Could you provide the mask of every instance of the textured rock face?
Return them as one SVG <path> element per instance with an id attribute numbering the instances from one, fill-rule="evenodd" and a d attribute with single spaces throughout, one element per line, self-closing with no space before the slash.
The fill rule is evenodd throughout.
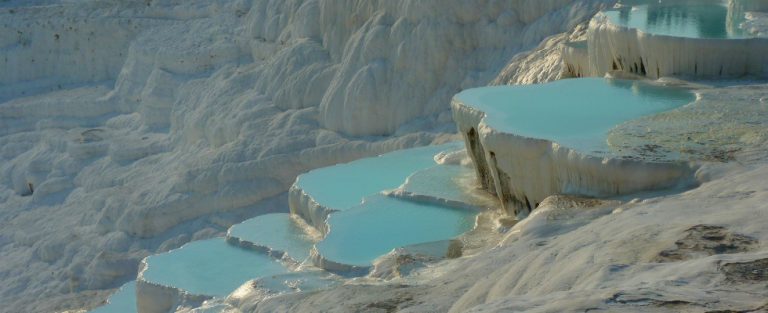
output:
<path id="1" fill-rule="evenodd" d="M 758 283 L 768 281 L 768 259 L 757 259 L 757 260 L 735 263 L 737 262 L 724 264 L 721 268 L 721 270 L 729 281 L 736 283 Z"/>
<path id="2" fill-rule="evenodd" d="M 764 52 L 768 47 L 768 38 L 727 39 L 707 38 L 687 38 L 649 34 L 635 29 L 613 24 L 604 16 L 598 15 L 591 21 L 588 35 L 589 55 L 589 76 L 599 76 L 610 71 L 619 70 L 654 78 L 670 76 L 692 76 L 708 78 L 720 78 L 750 76 L 768 76 L 768 57 Z"/>
<path id="3" fill-rule="evenodd" d="M 565 65 L 566 69 L 565 70 L 566 75 L 570 77 L 582 77 L 587 75 L 589 68 L 589 56 L 587 46 L 587 40 L 564 43 L 562 47 L 563 59 L 566 60 Z"/>
<path id="4" fill-rule="evenodd" d="M 569 6 L 569 1 L 527 1 L 518 3 L 501 1 L 402 1 L 350 1 L 321 1 L 318 5 L 321 17 L 316 28 L 320 30 L 324 46 L 336 42 L 347 42 L 341 51 L 338 46 L 330 48 L 330 59 L 339 66 L 320 104 L 323 125 L 330 129 L 356 135 L 372 135 L 393 133 L 404 122 L 419 116 L 437 114 L 444 110 L 451 93 L 473 85 L 484 84 L 491 80 L 509 56 L 510 51 L 535 44 L 549 34 L 565 31 L 573 26 L 571 17 L 591 15 L 595 2 Z M 343 20 L 352 31 L 339 29 L 338 25 Z"/>
<path id="5" fill-rule="evenodd" d="M 4 8 L 0 10 L 0 31 L 4 34 L 0 39 L 0 100 L 45 91 L 50 91 L 70 87 L 74 84 L 113 80 L 117 76 L 128 53 L 127 50 L 131 40 L 142 30 L 147 29 L 149 22 L 116 16 L 106 19 L 101 17 L 108 14 L 108 6 L 98 6 L 87 12 L 78 12 L 77 6 L 69 5 L 62 5 L 55 8 L 37 7 Z M 94 12 L 96 17 L 89 15 Z"/>
<path id="6" fill-rule="evenodd" d="M 498 1 L 415 1 L 409 0 L 387 1 L 320 1 L 260 1 L 255 3 L 247 16 L 246 42 L 254 59 L 272 63 L 265 76 L 286 78 L 282 80 L 267 79 L 255 85 L 267 90 L 283 108 L 319 106 L 322 125 L 329 129 L 352 135 L 380 135 L 393 133 L 404 123 L 423 116 L 436 116 L 445 111 L 450 96 L 462 88 L 488 83 L 513 52 L 535 45 L 546 36 L 568 30 L 574 22 L 589 17 L 602 1 L 572 4 L 568 0 L 528 1 L 517 3 Z M 279 51 L 280 57 L 269 61 L 271 54 Z"/>
<path id="7" fill-rule="evenodd" d="M 722 88 L 707 88 L 697 91 L 698 99 L 694 104 L 679 109 L 637 119 L 623 124 L 613 129 L 608 137 L 608 144 L 616 148 L 653 158 L 660 154 L 676 153 L 685 158 L 719 162 L 732 162 L 737 154 L 748 152 L 750 146 L 768 138 L 768 112 L 764 109 L 768 99 L 768 91 L 764 85 L 753 85 Z M 758 159 L 763 156 L 757 153 L 751 158 Z"/>
<path id="8" fill-rule="evenodd" d="M 722 227 L 713 225 L 697 225 L 690 228 L 685 231 L 685 236 L 675 242 L 675 248 L 668 249 L 660 252 L 656 261 L 661 262 L 668 262 L 685 260 L 705 256 L 720 254 L 742 253 L 754 250 L 759 243 L 754 239 L 744 235 L 732 232 Z"/>
<path id="9" fill-rule="evenodd" d="M 10 1 L 0 3 L 0 72 L 0 203 L 2 259 L 0 273 L 7 283 L 0 287 L 0 298 L 10 311 L 52 311 L 88 306 L 100 300 L 84 291 L 112 288 L 134 276 L 139 260 L 149 254 L 220 233 L 228 226 L 261 211 L 285 208 L 285 193 L 297 174 L 315 168 L 407 147 L 429 144 L 440 135 L 420 131 L 454 131 L 448 114 L 450 96 L 461 89 L 488 83 L 514 53 L 536 46 L 546 36 L 565 31 L 589 18 L 605 1 L 404 1 L 267 0 L 251 1 Z M 348 135 L 394 135 L 390 137 L 352 138 Z"/>
<path id="10" fill-rule="evenodd" d="M 587 120 L 578 119 L 573 112 L 567 116 L 567 121 L 560 121 L 561 113 L 542 117 L 536 125 L 508 125 L 512 120 L 524 124 L 524 119 L 509 119 L 490 117 L 486 114 L 509 116 L 520 115 L 530 119 L 528 111 L 539 113 L 525 107 L 549 105 L 547 103 L 523 97 L 512 89 L 508 90 L 509 98 L 494 97 L 489 90 L 500 90 L 496 88 L 476 91 L 467 91 L 454 97 L 452 104 L 455 121 L 465 140 L 465 145 L 473 162 L 480 187 L 496 195 L 511 215 L 527 215 L 547 197 L 557 194 L 571 194 L 595 197 L 607 197 L 688 185 L 692 184 L 696 166 L 676 158 L 652 158 L 641 155 L 621 153 L 613 150 L 609 147 L 602 148 L 586 143 L 597 134 L 596 143 L 604 141 L 607 133 L 600 135 L 601 131 L 577 134 L 582 125 L 597 125 L 601 114 L 594 110 Z M 571 103 L 568 98 L 547 98 L 543 101 L 566 101 L 555 105 L 562 105 L 562 111 L 573 105 L 586 105 L 574 99 Z M 577 85 L 584 88 L 591 88 L 586 80 L 560 82 L 559 92 L 568 93 L 564 84 Z M 503 103 L 518 110 L 498 110 L 487 113 L 480 109 L 494 110 Z M 563 135 L 553 123 L 570 123 L 571 128 L 563 128 Z M 643 86 L 634 86 L 635 95 L 629 93 L 623 96 L 638 97 Z M 566 146 L 566 142 L 557 142 L 557 136 L 574 144 L 583 146 Z M 601 94 L 608 98 L 610 91 L 605 89 Z M 551 125 L 542 130 L 537 130 L 538 125 Z M 628 104 L 631 99 L 615 99 Z M 628 105 L 621 109 L 628 111 L 632 109 Z M 484 101 L 488 103 L 469 103 L 472 101 Z M 536 90 L 528 89 L 534 95 Z M 519 103 L 526 100 L 532 103 Z M 619 125 L 625 121 L 616 121 Z M 497 95 L 506 94 L 500 91 Z"/>
<path id="11" fill-rule="evenodd" d="M 760 23 L 753 20 L 765 20 L 758 17 L 748 20 L 745 16 L 751 17 L 754 13 L 746 12 L 766 10 L 768 3 L 762 0 L 754 1 L 730 0 L 723 20 L 709 21 L 702 17 L 700 21 L 695 18 L 695 12 L 690 12 L 692 23 L 722 22 L 723 32 L 740 34 L 732 36 L 721 34 L 707 36 L 704 30 L 712 26 L 704 25 L 695 25 L 702 29 L 700 34 L 669 31 L 656 32 L 622 24 L 602 13 L 595 16 L 589 24 L 586 44 L 576 42 L 562 45 L 567 73 L 571 76 L 601 76 L 612 71 L 621 71 L 652 78 L 675 76 L 705 78 L 728 78 L 748 76 L 763 77 L 768 76 L 768 58 L 764 52 L 768 47 L 768 39 L 761 35 L 760 27 L 750 25 Z M 716 7 L 726 11 L 716 2 L 707 2 L 703 4 L 693 1 L 691 5 Z M 665 25 L 690 23 L 687 21 L 675 21 Z"/>

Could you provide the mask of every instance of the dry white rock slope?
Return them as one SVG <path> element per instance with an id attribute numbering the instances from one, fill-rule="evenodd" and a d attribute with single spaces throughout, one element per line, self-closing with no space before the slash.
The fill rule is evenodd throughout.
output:
<path id="1" fill-rule="evenodd" d="M 285 192 L 297 174 L 310 169 L 401 148 L 441 141 L 454 130 L 449 113 L 449 98 L 461 89 L 488 84 L 518 52 L 533 48 L 549 35 L 566 32 L 589 18 L 604 1 L 537 0 L 515 1 L 485 0 L 244 0 L 222 1 L 185 0 L 107 1 L 1 0 L 0 5 L 0 281 L 0 312 L 49 312 L 97 305 L 110 290 L 135 276 L 138 261 L 146 255 L 172 249 L 188 241 L 221 234 L 229 225 L 264 211 L 286 210 Z M 550 63 L 546 74 L 526 74 L 530 77 L 557 77 Z"/>

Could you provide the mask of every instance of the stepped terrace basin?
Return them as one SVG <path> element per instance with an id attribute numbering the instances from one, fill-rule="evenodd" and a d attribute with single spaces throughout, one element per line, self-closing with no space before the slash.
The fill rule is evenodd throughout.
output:
<path id="1" fill-rule="evenodd" d="M 474 225 L 474 217 L 478 212 L 473 210 L 457 209 L 408 201 L 382 195 L 374 195 L 369 197 L 360 205 L 345 211 L 332 213 L 328 218 L 329 232 L 325 239 L 316 246 L 316 252 L 322 260 L 317 263 L 330 270 L 340 269 L 346 271 L 357 269 L 367 270 L 375 259 L 389 252 L 395 248 L 422 243 L 449 240 L 471 229 Z"/>
<path id="2" fill-rule="evenodd" d="M 658 86 L 636 81 L 595 78 L 561 80 L 539 85 L 485 87 L 473 89 L 457 94 L 455 100 L 485 113 L 485 124 L 498 131 L 532 138 L 547 139 L 586 153 L 612 153 L 606 143 L 606 137 L 610 129 L 623 122 L 640 117 L 670 110 L 695 101 L 695 95 L 688 90 Z"/>
<path id="3" fill-rule="evenodd" d="M 485 207 L 492 207 L 496 205 L 495 201 L 490 200 L 486 193 L 477 191 L 474 176 L 474 171 L 471 167 L 454 164 L 441 164 L 413 173 L 400 188 L 393 191 L 389 195 L 417 202 L 464 209 L 479 209 Z"/>
<path id="4" fill-rule="evenodd" d="M 267 255 L 228 244 L 224 238 L 213 239 L 191 242 L 180 248 L 168 252 L 147 257 L 142 263 L 137 284 L 137 295 L 139 312 L 165 312 L 180 302 L 198 303 L 213 297 L 223 297 L 230 293 L 247 281 L 254 278 L 282 274 L 288 272 L 279 262 Z"/>
<path id="5" fill-rule="evenodd" d="M 402 184 L 408 176 L 415 172 L 435 165 L 434 156 L 438 153 L 444 151 L 453 151 L 461 148 L 461 143 L 455 142 L 442 145 L 414 148 L 392 152 L 376 157 L 362 159 L 347 163 L 314 170 L 299 176 L 290 190 L 289 201 L 291 212 L 301 217 L 310 224 L 321 231 L 325 231 L 325 219 L 330 212 L 346 210 L 360 204 L 363 198 L 383 191 L 396 188 Z"/>
<path id="6" fill-rule="evenodd" d="M 729 18 L 728 4 L 721 0 L 672 1 L 644 0 L 636 0 L 632 1 L 620 1 L 620 5 L 612 9 L 603 12 L 609 19 L 614 24 L 636 29 L 649 34 L 694 38 L 715 38 L 734 39 L 755 37 L 737 25 L 741 20 Z"/>
<path id="7" fill-rule="evenodd" d="M 302 228 L 302 224 L 297 221 L 287 213 L 275 213 L 269 214 L 261 215 L 232 226 L 229 230 L 227 236 L 228 241 L 246 248 L 254 249 L 271 255 L 279 259 L 283 259 L 287 256 L 288 259 L 296 263 L 300 263 L 308 258 L 311 249 L 316 240 Z"/>
<path id="8" fill-rule="evenodd" d="M 109 297 L 107 304 L 90 311 L 90 313 L 137 313 L 136 296 L 136 281 L 132 281 L 125 284 L 115 293 Z"/>
<path id="9" fill-rule="evenodd" d="M 539 85 L 487 87 L 467 90 L 455 96 L 452 103 L 454 118 L 464 138 L 481 186 L 497 196 L 510 214 L 525 214 L 536 207 L 547 196 L 555 194 L 576 194 L 590 196 L 608 196 L 674 186 L 690 179 L 693 170 L 688 163 L 676 159 L 676 155 L 659 152 L 650 159 L 632 149 L 618 151 L 605 144 L 608 133 L 615 126 L 630 120 L 674 109 L 695 100 L 695 95 L 690 90 L 653 85 L 645 82 L 596 78 L 563 80 Z"/>
<path id="10" fill-rule="evenodd" d="M 670 76 L 698 77 L 710 79 L 750 76 L 763 77 L 768 76 L 768 67 L 764 66 L 768 61 L 768 38 L 759 37 L 742 27 L 746 9 L 762 7 L 749 5 L 750 0 L 732 0 L 728 2 L 716 0 L 674 0 L 637 0 L 622 2 L 615 7 L 598 13 L 590 22 L 587 35 L 587 46 L 583 48 L 571 45 L 564 45 L 566 68 L 577 70 L 574 76 L 602 76 L 609 71 L 622 71 L 655 78 Z"/>

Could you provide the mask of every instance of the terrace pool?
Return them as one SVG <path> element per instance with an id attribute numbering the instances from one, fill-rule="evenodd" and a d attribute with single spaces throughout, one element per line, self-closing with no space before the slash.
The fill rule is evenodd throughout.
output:
<path id="1" fill-rule="evenodd" d="M 406 178 L 414 172 L 436 165 L 433 158 L 438 152 L 457 150 L 463 148 L 463 144 L 459 141 L 446 144 L 401 150 L 389 153 L 376 157 L 362 159 L 347 163 L 323 168 L 311 171 L 298 177 L 296 185 L 322 205 L 335 210 L 344 210 L 360 204 L 364 197 L 389 189 L 394 189 L 404 182 Z"/>
<path id="2" fill-rule="evenodd" d="M 687 1 L 673 0 L 633 0 L 631 1 L 621 1 L 622 6 L 602 12 L 615 24 L 638 29 L 646 33 L 660 35 L 691 38 L 710 38 L 731 39 L 748 38 L 753 36 L 736 25 L 729 26 L 728 23 L 738 23 L 738 20 L 728 21 L 728 5 L 726 1 L 720 0 L 691 0 Z"/>
<path id="3" fill-rule="evenodd" d="M 251 243 L 255 245 L 285 252 L 292 259 L 300 263 L 307 258 L 314 243 L 313 239 L 291 218 L 290 214 L 284 213 L 274 213 L 270 214 L 261 215 L 232 226 L 228 232 L 228 236 Z"/>
<path id="4" fill-rule="evenodd" d="M 115 293 L 108 298 L 108 303 L 89 312 L 91 313 L 133 313 L 137 312 L 136 291 L 136 281 L 132 281 L 125 284 Z"/>
<path id="5" fill-rule="evenodd" d="M 484 87 L 466 90 L 456 95 L 455 100 L 485 113 L 485 123 L 494 129 L 504 132 L 532 138 L 551 140 L 569 148 L 588 153 L 604 153 L 610 151 L 605 139 L 610 130 L 617 125 L 629 120 L 670 110 L 687 104 L 695 100 L 695 94 L 685 89 L 656 86 L 640 81 L 597 78 L 581 78 L 579 79 L 566 79 L 543 84 L 529 85 Z"/>
<path id="6" fill-rule="evenodd" d="M 412 202 L 382 195 L 374 195 L 366 198 L 363 204 L 345 211 L 332 213 L 328 220 L 330 231 L 324 240 L 317 244 L 317 250 L 325 259 L 343 264 L 363 267 L 371 265 L 372 261 L 396 248 L 416 244 L 450 239 L 472 229 L 477 211 L 449 208 Z"/>
<path id="7" fill-rule="evenodd" d="M 140 276 L 144 280 L 153 283 L 178 288 L 193 294 L 223 297 L 230 293 L 247 281 L 254 278 L 282 274 L 288 272 L 281 264 L 269 256 L 237 247 L 228 244 L 224 238 L 217 238 L 206 240 L 191 242 L 178 249 L 151 256 L 146 259 L 147 266 Z"/>
<path id="8" fill-rule="evenodd" d="M 401 196 L 407 199 L 412 199 L 418 202 L 424 202 L 433 203 L 450 206 L 458 208 L 474 208 L 479 209 L 487 202 L 488 196 L 482 193 L 478 193 L 475 184 L 476 180 L 475 175 L 475 171 L 471 168 L 466 166 L 450 164 L 451 165 L 439 165 L 413 173 L 400 188 L 395 196 Z"/>

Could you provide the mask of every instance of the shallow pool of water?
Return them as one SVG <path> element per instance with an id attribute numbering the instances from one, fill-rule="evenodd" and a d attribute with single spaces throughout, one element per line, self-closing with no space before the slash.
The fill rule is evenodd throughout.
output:
<path id="1" fill-rule="evenodd" d="M 304 260 L 309 256 L 309 252 L 315 242 L 312 239 L 287 213 L 272 213 L 258 216 L 231 227 L 228 235 L 253 244 L 264 247 L 285 252 L 294 260 L 300 262 Z"/>
<path id="2" fill-rule="evenodd" d="M 319 169 L 311 171 L 298 177 L 296 184 L 316 201 L 322 205 L 337 210 L 345 210 L 359 204 L 364 197 L 386 190 L 397 188 L 412 173 L 435 165 L 433 156 L 442 151 L 451 151 L 463 148 L 463 144 L 459 141 L 448 144 L 416 148 L 396 151 L 376 157 L 362 159 L 347 163 Z"/>
<path id="3" fill-rule="evenodd" d="M 253 287 L 259 289 L 261 294 L 268 295 L 284 294 L 296 292 L 305 292 L 327 288 L 338 285 L 343 282 L 339 277 L 322 270 L 306 270 L 301 271 L 261 278 L 254 281 Z"/>
<path id="4" fill-rule="evenodd" d="M 617 125 L 629 120 L 670 110 L 687 104 L 695 100 L 695 95 L 688 90 L 669 87 L 661 87 L 638 81 L 597 78 L 562 79 L 561 80 L 543 84 L 529 85 L 484 87 L 466 90 L 456 95 L 456 100 L 486 113 L 485 122 L 493 128 L 505 132 L 532 138 L 552 140 L 570 148 L 589 153 L 609 151 L 606 139 L 609 131 Z"/>
<path id="5" fill-rule="evenodd" d="M 667 0 L 639 0 L 627 1 L 621 1 L 624 5 L 619 8 L 608 10 L 604 12 L 611 21 L 616 24 L 638 29 L 644 32 L 653 34 L 692 38 L 725 38 L 730 39 L 754 37 L 737 26 L 743 19 L 728 20 L 728 6 L 727 1 L 717 0 L 697 0 L 693 1 Z"/>
<path id="6" fill-rule="evenodd" d="M 453 238 L 471 229 L 474 225 L 474 218 L 477 212 L 473 210 L 465 210 L 422 204 L 381 195 L 375 195 L 366 198 L 363 204 L 345 211 L 332 213 L 328 220 L 330 231 L 326 238 L 317 245 L 318 252 L 327 259 L 339 263 L 358 266 L 369 266 L 374 259 L 385 254 L 398 247 Z"/>
<path id="7" fill-rule="evenodd" d="M 179 288 L 194 294 L 217 296 L 225 296 L 247 281 L 259 277 L 281 274 L 288 272 L 282 265 L 269 256 L 230 245 L 222 237 L 206 240 L 191 242 L 178 249 L 146 258 L 148 266 L 143 273 L 144 280 L 154 283 Z"/>
<path id="8" fill-rule="evenodd" d="M 402 191 L 406 193 L 406 198 L 414 198 L 418 201 L 427 201 L 431 200 L 451 204 L 462 204 L 458 207 L 473 207 L 480 208 L 488 197 L 481 197 L 482 193 L 477 192 L 475 172 L 472 168 L 466 166 L 452 165 L 439 165 L 413 173 L 401 187 Z"/>
<path id="9" fill-rule="evenodd" d="M 132 281 L 125 284 L 115 293 L 110 296 L 108 300 L 108 303 L 103 306 L 93 309 L 90 313 L 137 313 L 136 292 L 136 281 Z"/>

